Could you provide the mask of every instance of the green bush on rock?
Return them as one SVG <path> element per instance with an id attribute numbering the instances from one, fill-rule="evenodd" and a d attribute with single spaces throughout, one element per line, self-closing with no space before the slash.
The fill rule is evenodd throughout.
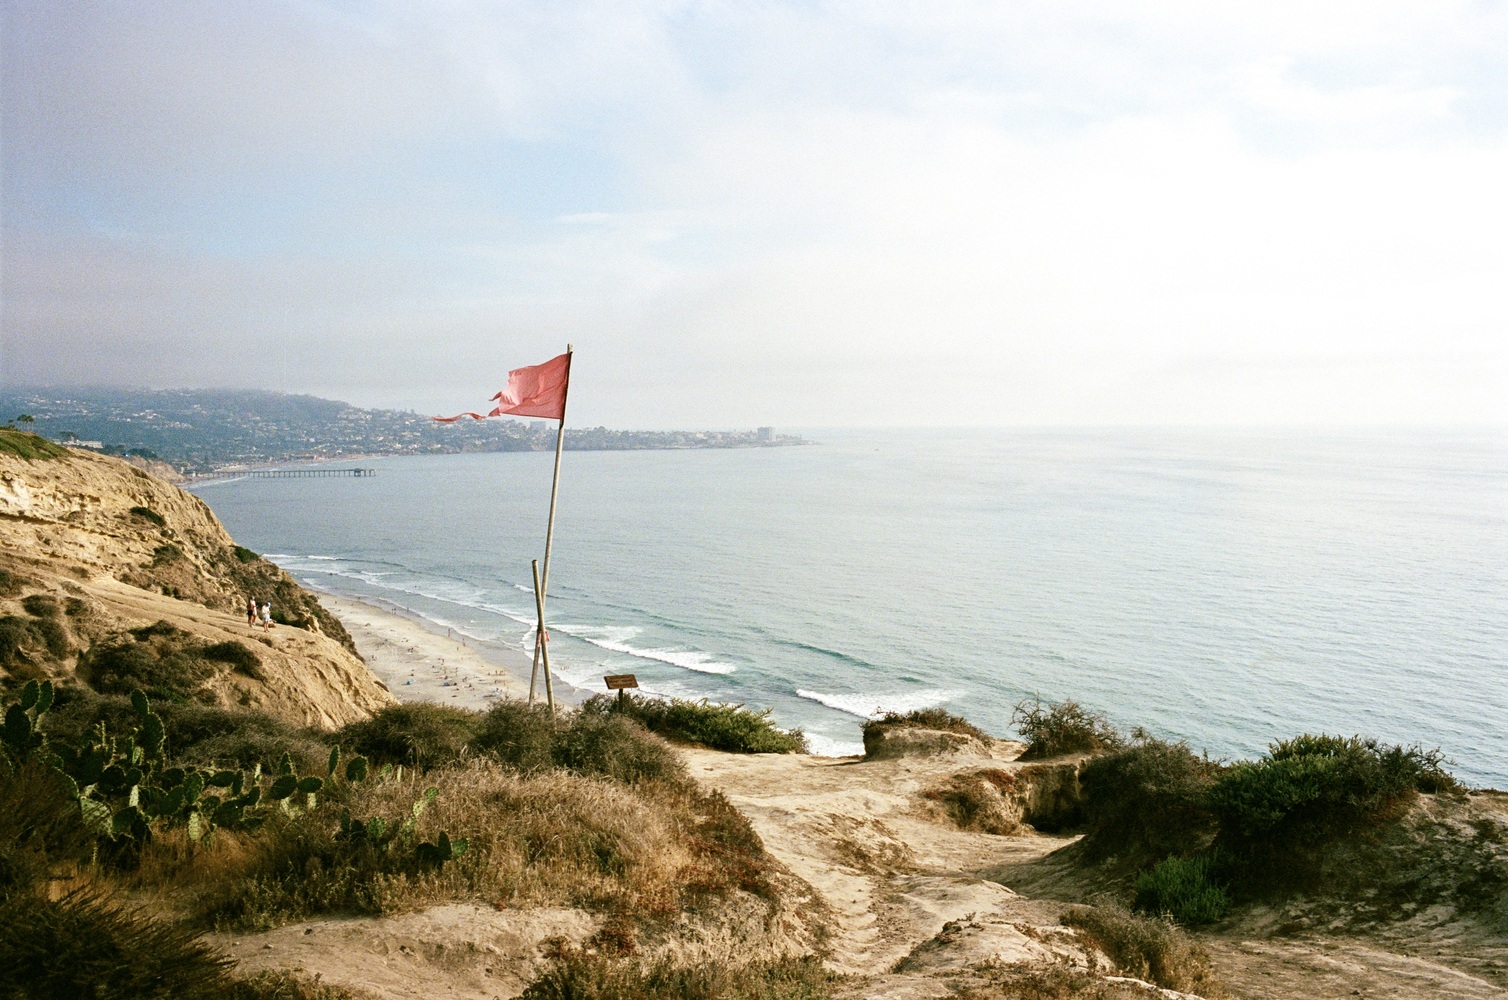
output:
<path id="1" fill-rule="evenodd" d="M 774 726 L 769 709 L 753 710 L 739 704 L 714 704 L 705 700 L 661 699 L 629 694 L 622 698 L 598 694 L 589 699 L 580 707 L 583 715 L 620 714 L 634 720 L 650 731 L 668 739 L 736 753 L 803 753 L 807 748 L 805 737 L 799 730 L 783 731 Z"/>
<path id="2" fill-rule="evenodd" d="M 1044 759 L 1071 753 L 1087 753 L 1113 749 L 1124 745 L 1125 740 L 1104 715 L 1088 710 L 1071 700 L 1053 703 L 1035 697 L 1018 702 L 1013 711 L 1012 724 L 1029 745 L 1020 759 L 1027 760 Z"/>

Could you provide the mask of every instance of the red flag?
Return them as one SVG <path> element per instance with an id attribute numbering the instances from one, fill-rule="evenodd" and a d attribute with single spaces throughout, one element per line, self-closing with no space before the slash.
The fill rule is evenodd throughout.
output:
<path id="1" fill-rule="evenodd" d="M 523 367 L 509 372 L 507 387 L 491 398 L 499 403 L 497 407 L 485 415 L 469 412 L 450 417 L 431 418 L 440 422 L 453 422 L 467 416 L 477 419 L 510 414 L 563 420 L 568 384 L 571 354 L 568 352 L 539 365 Z"/>

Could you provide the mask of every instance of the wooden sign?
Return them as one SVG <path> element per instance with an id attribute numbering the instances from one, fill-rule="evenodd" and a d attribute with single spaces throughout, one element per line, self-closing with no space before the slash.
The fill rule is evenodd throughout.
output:
<path id="1" fill-rule="evenodd" d="M 635 674 L 623 674 L 621 675 L 605 675 L 604 680 L 608 690 L 636 689 L 639 687 Z"/>

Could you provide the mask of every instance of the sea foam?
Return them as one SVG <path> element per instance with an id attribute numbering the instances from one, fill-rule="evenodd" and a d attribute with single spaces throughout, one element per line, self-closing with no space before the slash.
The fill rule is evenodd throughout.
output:
<path id="1" fill-rule="evenodd" d="M 878 693 L 827 693 L 798 689 L 797 694 L 802 698 L 813 701 L 835 710 L 864 719 L 873 719 L 892 712 L 902 714 L 917 710 L 939 706 L 959 696 L 961 692 L 954 690 L 929 689 L 917 691 Z"/>

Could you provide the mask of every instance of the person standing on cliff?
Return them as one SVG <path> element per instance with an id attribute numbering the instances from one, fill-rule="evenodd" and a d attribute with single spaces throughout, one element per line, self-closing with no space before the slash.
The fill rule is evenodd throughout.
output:
<path id="1" fill-rule="evenodd" d="M 261 606 L 261 613 L 262 623 L 264 630 L 270 630 L 273 626 L 270 603 L 264 602 Z"/>
<path id="2" fill-rule="evenodd" d="M 257 616 L 257 605 L 254 597 L 248 597 L 247 609 L 248 617 L 248 627 L 255 627 Z"/>

